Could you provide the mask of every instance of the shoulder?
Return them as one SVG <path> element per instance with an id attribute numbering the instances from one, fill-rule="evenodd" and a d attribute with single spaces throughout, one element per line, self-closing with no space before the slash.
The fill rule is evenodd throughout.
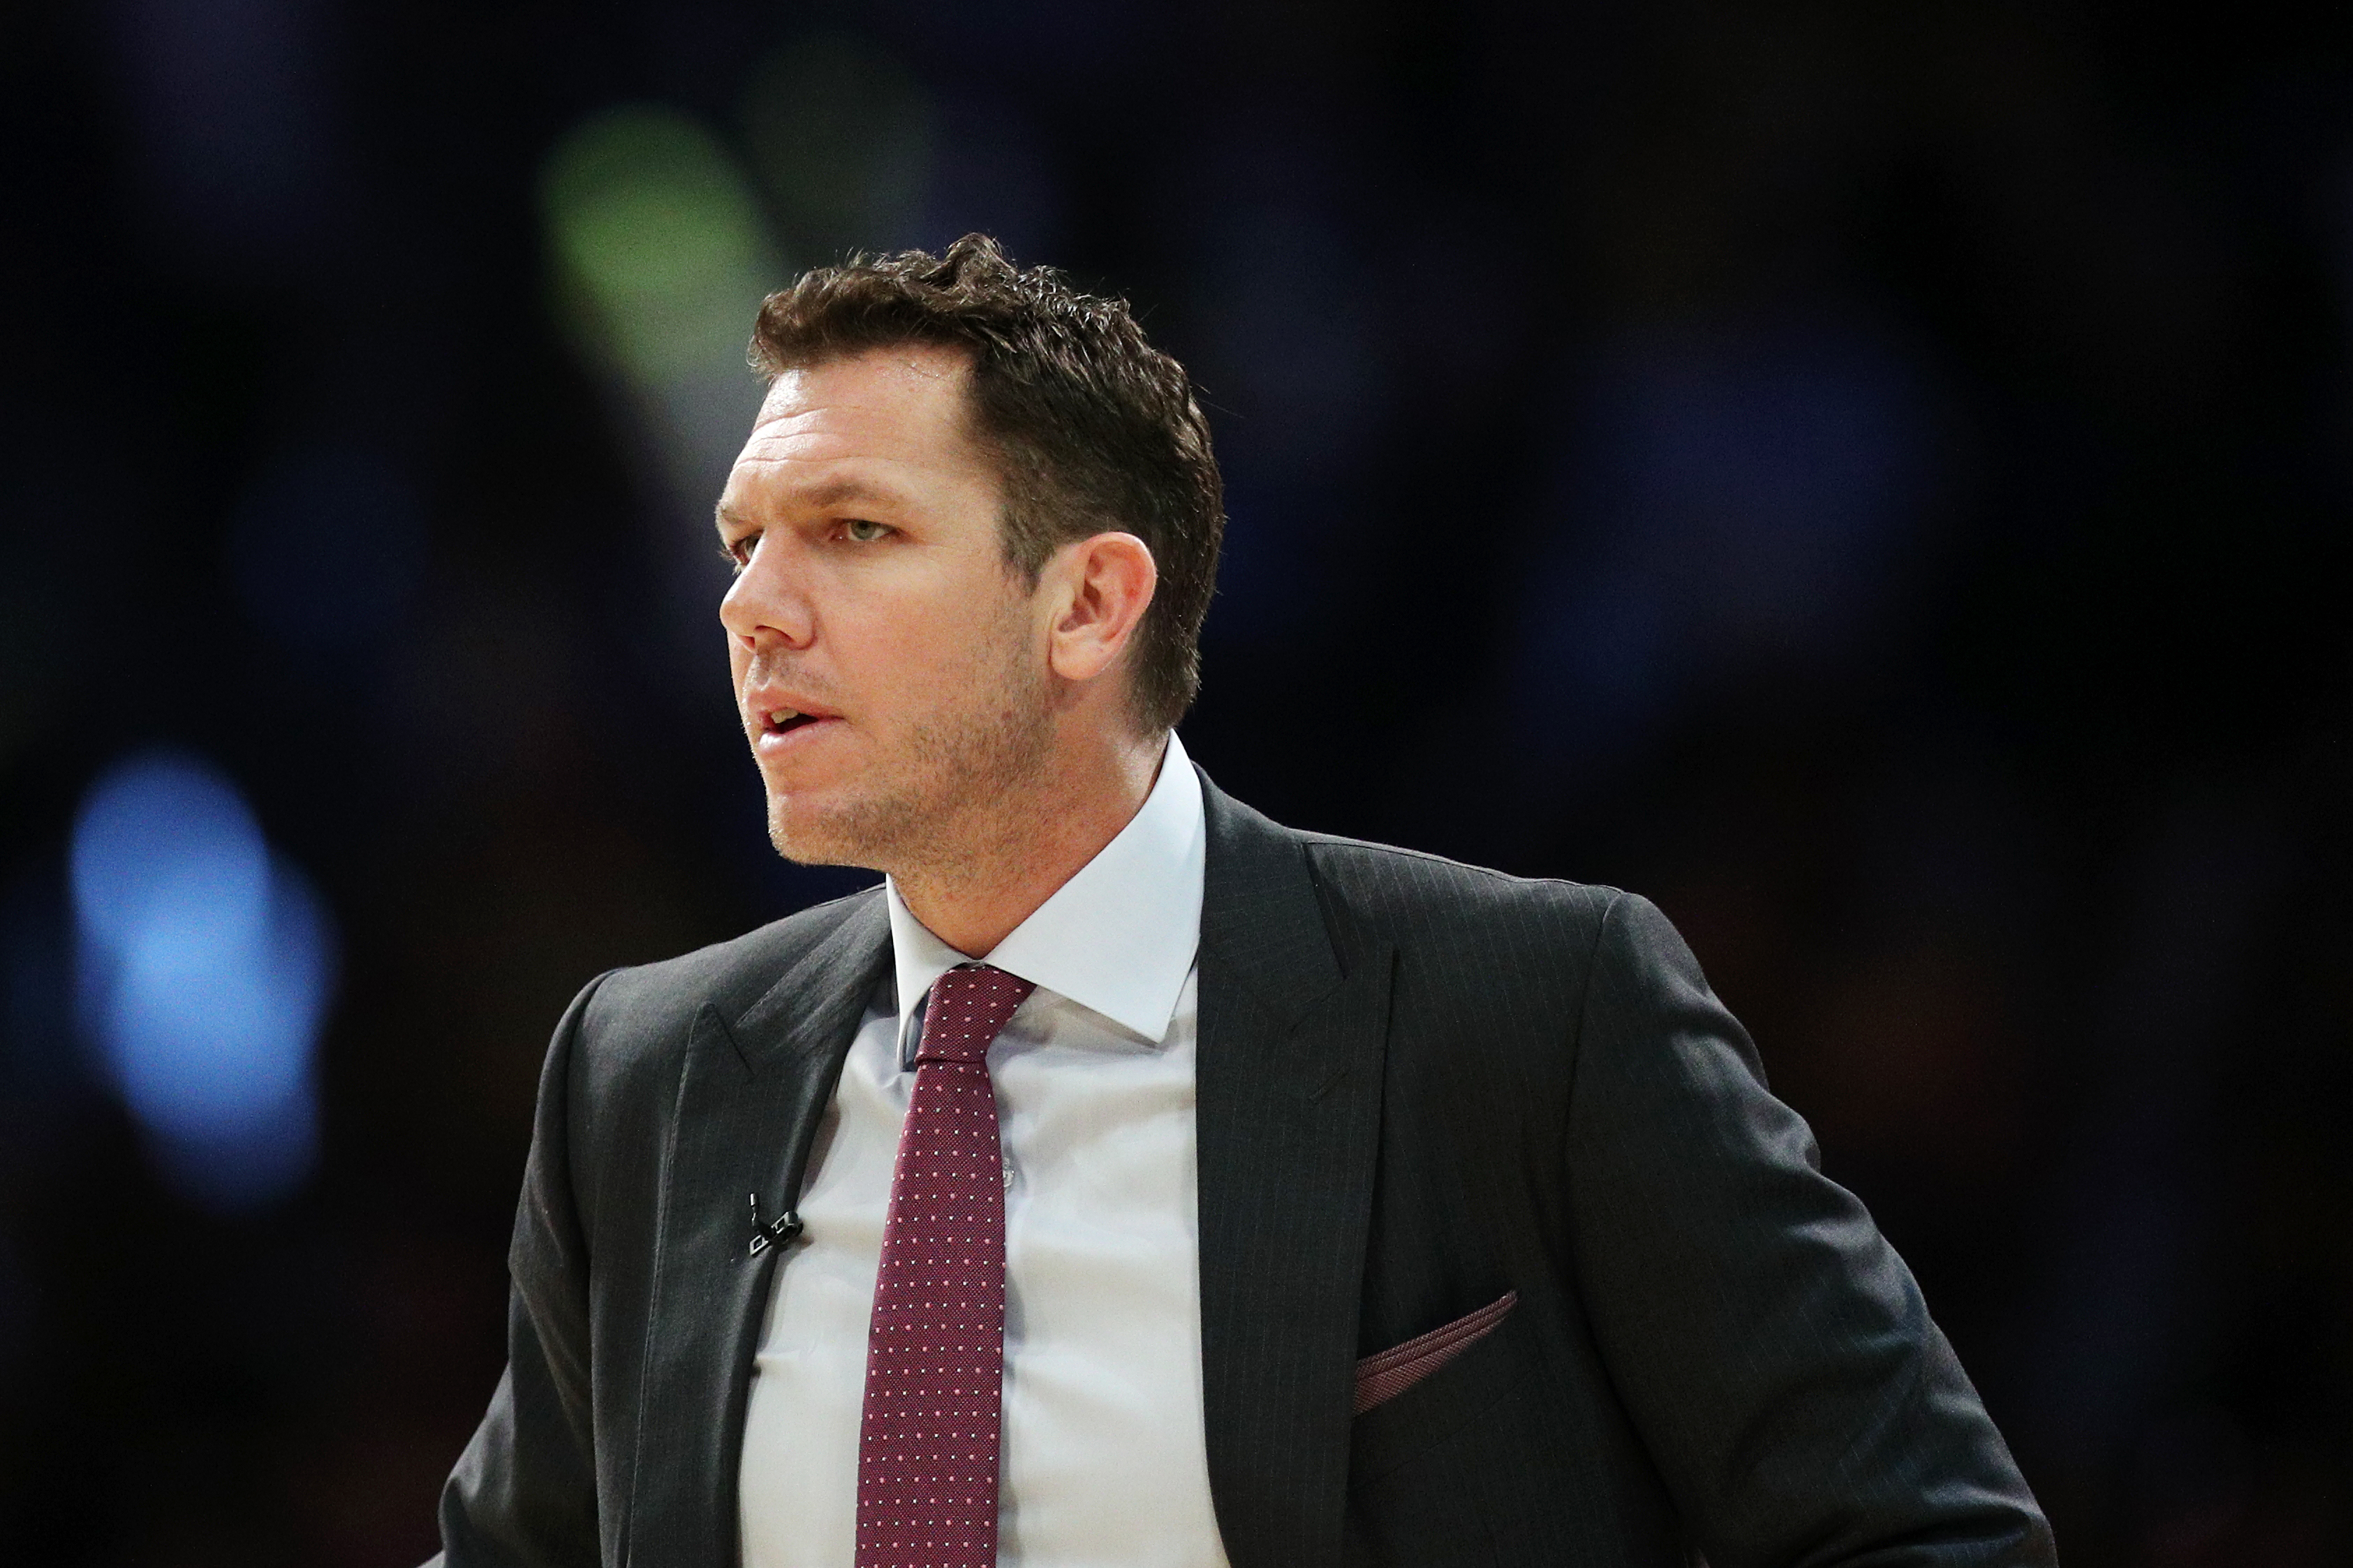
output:
<path id="1" fill-rule="evenodd" d="M 1409 849 L 1319 834 L 1295 833 L 1342 969 L 1369 962 L 1389 963 L 1389 1073 L 1430 1104 L 1466 1104 L 1466 1114 L 1494 1129 L 1531 1122 L 1555 1131 L 1569 1103 L 1595 1004 L 1639 1032 L 1645 1004 L 1661 992 L 1659 936 L 1672 931 L 1647 900 L 1612 887 L 1563 879 L 1520 877 Z"/>
<path id="2" fill-rule="evenodd" d="M 1564 879 L 1521 877 L 1408 848 L 1321 834 L 1296 832 L 1327 911 L 1398 942 L 1485 943 L 1503 939 L 1567 943 L 1581 952 L 1589 951 L 1612 909 L 1630 897 L 1616 888 Z"/>
<path id="3" fill-rule="evenodd" d="M 1666 915 L 1648 899 L 1608 885 L 1520 877 L 1409 849 L 1327 836 L 1298 833 L 1336 939 L 1352 930 L 1393 943 L 1409 967 L 1417 963 L 1448 995 L 1467 988 L 1508 1007 L 1540 1000 L 1586 1012 L 1588 998 L 1611 1013 L 1647 1016 L 1691 998 L 1715 1002 L 1697 960 Z"/>
<path id="4" fill-rule="evenodd" d="M 1724 1035 L 1743 1072 L 1762 1077 L 1752 1045 L 1715 998 L 1694 953 L 1662 911 L 1646 898 L 1609 886 L 1518 877 L 1411 850 L 1314 834 L 1299 834 L 1335 939 L 1345 946 L 1352 931 L 1394 945 L 1399 960 L 1399 996 L 1411 995 L 1434 1016 L 1452 1021 L 1462 1049 L 1477 1049 L 1479 1039 L 1498 1040 L 1534 1022 L 1546 1037 L 1565 1032 L 1579 1041 L 1596 1034 L 1634 1044 L 1633 1058 L 1648 1062 L 1659 1055 L 1646 1048 L 1673 1019 Z"/>
<path id="5" fill-rule="evenodd" d="M 1578 999 L 1605 933 L 1619 924 L 1617 910 L 1644 902 L 1611 887 L 1512 875 L 1417 850 L 1283 826 L 1215 788 L 1204 779 L 1209 833 L 1209 903 L 1205 908 L 1205 942 L 1213 910 L 1222 936 L 1242 947 L 1269 944 L 1312 963 L 1301 929 L 1318 922 L 1343 973 L 1384 949 L 1395 950 L 1401 984 L 1415 976 L 1447 997 L 1483 995 L 1511 1007 L 1548 1007 Z"/>

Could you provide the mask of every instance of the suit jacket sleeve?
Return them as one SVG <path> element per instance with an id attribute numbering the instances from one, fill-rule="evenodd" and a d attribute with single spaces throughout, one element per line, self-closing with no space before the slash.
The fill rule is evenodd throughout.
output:
<path id="1" fill-rule="evenodd" d="M 1815 1145 L 1802 1120 L 1767 1093 L 1751 1041 L 1709 990 L 1690 951 L 1653 905 L 1621 894 L 1603 916 L 1579 1031 L 1567 1158 L 1579 1280 L 1604 1358 L 1628 1410 L 1712 1568 L 1913 1567 L 2055 1563 L 2048 1526 L 1908 1272 L 1855 1198 L 1819 1173 Z"/>
<path id="2" fill-rule="evenodd" d="M 595 1564 L 600 1556 L 590 1404 L 589 1252 L 575 1198 L 571 1163 L 569 1110 L 578 1035 L 601 976 L 580 994 L 559 1024 L 543 1070 L 533 1131 L 510 1253 L 509 1364 L 483 1420 L 444 1489 L 439 1515 L 447 1568 L 533 1568 Z"/>

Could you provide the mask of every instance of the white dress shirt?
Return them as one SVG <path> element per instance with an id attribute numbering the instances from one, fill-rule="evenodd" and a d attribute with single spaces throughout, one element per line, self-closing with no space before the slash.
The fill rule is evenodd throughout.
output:
<path id="1" fill-rule="evenodd" d="M 1194 1068 L 1198 1026 L 1196 968 L 1207 833 L 1198 780 L 1173 733 L 1156 781 L 1141 810 L 1104 848 L 985 957 L 1036 986 L 988 1053 L 1006 1156 L 1007 1280 L 999 1564 L 1032 1568 L 1201 1568 L 1225 1564 L 1208 1489 L 1202 1412 Z M 742 1460 L 740 1506 L 744 1568 L 846 1568 L 854 1559 L 858 1459 L 869 1325 L 899 1134 L 913 1080 L 908 1059 L 930 984 L 965 956 L 940 942 L 886 886 L 895 975 L 868 1008 L 814 1147 L 798 1208 L 807 1229 L 776 1269 L 750 1390 Z"/>

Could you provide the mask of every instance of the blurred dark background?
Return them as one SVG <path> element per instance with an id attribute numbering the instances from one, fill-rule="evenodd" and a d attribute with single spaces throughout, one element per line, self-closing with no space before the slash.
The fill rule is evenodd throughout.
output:
<path id="1" fill-rule="evenodd" d="M 2353 873 L 2342 541 L 2353 490 L 2353 58 L 2323 12 L 2250 5 L 2182 17 L 2117 4 L 1171 5 L 119 0 L 0 10 L 0 1559 L 50 1564 L 411 1564 L 431 1550 L 431 1501 L 501 1367 L 505 1242 L 547 1030 L 590 974 L 722 938 L 858 882 L 776 861 L 726 696 L 707 507 L 757 398 L 741 351 L 760 293 L 850 247 L 935 246 L 972 227 L 1129 298 L 1206 387 L 1230 483 L 1232 533 L 1188 745 L 1223 785 L 1288 822 L 1648 892 L 1681 924 L 1827 1153 L 1905 1252 L 2054 1518 L 2069 1566 L 2353 1563 Z"/>

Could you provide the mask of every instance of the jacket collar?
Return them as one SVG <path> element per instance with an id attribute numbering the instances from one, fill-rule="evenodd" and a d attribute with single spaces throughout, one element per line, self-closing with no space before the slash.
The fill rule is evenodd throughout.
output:
<path id="1" fill-rule="evenodd" d="M 794 963 L 731 1026 L 744 1069 L 755 1075 L 783 1058 L 822 1056 L 839 1046 L 844 1052 L 864 1008 L 881 980 L 890 956 L 890 926 L 879 889 L 852 896 L 852 907 L 833 931 Z"/>
<path id="2" fill-rule="evenodd" d="M 1279 1020 L 1286 1026 L 1340 984 L 1345 977 L 1310 874 L 1302 836 L 1275 823 L 1226 794 L 1200 773 L 1208 845 L 1201 920 L 1202 945 L 1217 947 L 1221 973 L 1243 984 Z"/>

